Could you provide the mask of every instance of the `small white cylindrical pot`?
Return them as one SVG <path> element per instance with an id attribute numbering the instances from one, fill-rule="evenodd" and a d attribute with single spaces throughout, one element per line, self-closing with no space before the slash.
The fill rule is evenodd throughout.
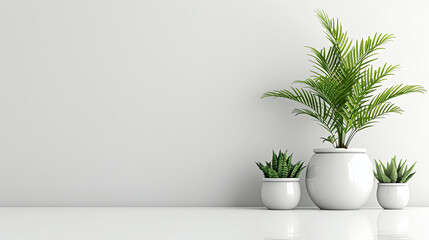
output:
<path id="1" fill-rule="evenodd" d="M 306 175 L 306 186 L 310 197 L 314 204 L 321 209 L 340 210 L 353 210 L 361 208 L 369 199 L 374 183 L 374 179 L 372 171 L 373 167 L 371 161 L 366 153 L 366 149 L 314 149 L 314 153 L 308 164 Z"/>
<path id="2" fill-rule="evenodd" d="M 295 208 L 298 204 L 300 199 L 301 193 L 299 182 L 299 178 L 264 178 L 261 191 L 262 200 L 264 204 L 268 209 L 275 210 L 287 210 Z"/>
<path id="3" fill-rule="evenodd" d="M 381 207 L 385 209 L 401 209 L 405 207 L 408 203 L 409 199 L 409 190 L 408 183 L 378 183 L 377 194 L 377 199 Z"/>

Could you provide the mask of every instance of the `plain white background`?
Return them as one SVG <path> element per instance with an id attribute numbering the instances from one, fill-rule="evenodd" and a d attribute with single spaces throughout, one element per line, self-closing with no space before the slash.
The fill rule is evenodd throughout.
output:
<path id="1" fill-rule="evenodd" d="M 332 16 L 339 17 L 352 37 L 358 38 L 379 32 L 394 33 L 397 37 L 380 57 L 379 63 L 401 64 L 402 68 L 387 83 L 421 84 L 428 88 L 429 64 L 429 32 L 427 27 L 429 6 L 427 1 L 372 0 L 356 1 L 332 0 L 293 1 L 287 0 L 224 0 L 100 1 L 0 0 L 0 206 L 261 206 L 260 194 L 261 174 L 253 162 L 270 160 L 272 149 L 287 149 L 294 153 L 295 159 L 308 161 L 315 147 L 331 147 L 318 138 L 325 135 L 322 128 L 305 117 L 294 117 L 290 113 L 295 104 L 283 100 L 259 99 L 264 91 L 289 87 L 292 81 L 308 77 L 311 66 L 305 45 L 319 48 L 329 45 L 314 14 L 315 9 L 323 9 Z M 395 101 L 406 110 L 403 116 L 392 116 L 357 136 L 351 146 L 368 148 L 369 157 L 386 161 L 395 154 L 412 162 L 417 161 L 417 173 L 410 183 L 410 206 L 429 206 L 429 191 L 426 173 L 429 169 L 427 149 L 429 145 L 429 94 L 409 96 Z M 313 206 L 307 195 L 303 194 L 300 206 Z M 377 206 L 374 193 L 367 206 Z"/>

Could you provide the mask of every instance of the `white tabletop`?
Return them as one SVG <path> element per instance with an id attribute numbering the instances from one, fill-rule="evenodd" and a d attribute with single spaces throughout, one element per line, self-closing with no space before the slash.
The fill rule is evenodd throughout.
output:
<path id="1" fill-rule="evenodd" d="M 68 208 L 0 208 L 0 239 L 62 240 L 77 239 L 82 240 L 93 239 L 113 240 L 142 239 L 196 239 L 200 240 L 211 239 L 221 240 L 230 239 L 305 239 L 309 240 L 386 239 L 429 239 L 429 208 L 409 208 L 402 210 L 363 209 L 358 211 L 323 211 L 315 209 L 298 209 L 290 211 L 269 211 L 262 208 L 108 208 L 101 207 L 93 208 L 82 208 L 70 207 Z"/>

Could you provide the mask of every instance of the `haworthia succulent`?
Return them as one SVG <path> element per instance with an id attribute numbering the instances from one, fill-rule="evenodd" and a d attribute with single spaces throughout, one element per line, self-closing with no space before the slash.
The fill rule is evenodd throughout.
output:
<path id="1" fill-rule="evenodd" d="M 402 158 L 397 165 L 396 156 L 394 156 L 389 163 L 388 161 L 385 166 L 380 160 L 375 160 L 376 169 L 377 170 L 373 172 L 376 179 L 381 183 L 405 183 L 409 180 L 414 176 L 415 172 L 411 173 L 416 163 L 414 163 L 408 170 L 408 166 L 406 164 L 407 160 L 403 161 Z"/>
<path id="2" fill-rule="evenodd" d="M 265 162 L 265 165 L 259 162 L 255 163 L 258 167 L 263 173 L 265 178 L 298 178 L 301 171 L 305 168 L 304 163 L 299 161 L 295 164 L 292 163 L 292 154 L 287 157 L 287 151 L 283 152 L 280 150 L 277 156 L 273 150 L 273 154 L 271 162 Z"/>

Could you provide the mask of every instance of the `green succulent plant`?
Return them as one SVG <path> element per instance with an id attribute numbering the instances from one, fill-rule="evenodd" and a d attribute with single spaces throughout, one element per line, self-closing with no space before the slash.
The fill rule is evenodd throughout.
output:
<path id="1" fill-rule="evenodd" d="M 390 162 L 385 165 L 379 160 L 375 160 L 376 167 L 376 171 L 373 171 L 375 178 L 381 183 L 406 183 L 414 176 L 415 172 L 412 171 L 416 163 L 416 161 L 408 170 L 408 166 L 406 164 L 407 160 L 403 161 L 402 158 L 397 165 L 396 156 L 394 156 Z"/>
<path id="2" fill-rule="evenodd" d="M 292 154 L 288 156 L 286 150 L 283 154 L 281 149 L 277 155 L 273 150 L 272 158 L 272 162 L 265 162 L 266 166 L 259 162 L 256 162 L 256 164 L 263 173 L 265 178 L 298 178 L 302 170 L 307 166 L 303 166 L 304 162 L 299 161 L 295 164 L 292 164 Z"/>
<path id="3" fill-rule="evenodd" d="M 307 115 L 318 122 L 328 132 L 328 136 L 322 137 L 323 141 L 330 142 L 335 148 L 347 148 L 356 134 L 372 126 L 381 119 L 392 113 L 403 113 L 402 108 L 392 102 L 394 98 L 413 93 L 425 93 L 424 87 L 419 85 L 410 85 L 400 84 L 382 89 L 383 84 L 387 77 L 394 75 L 394 71 L 399 68 L 399 65 L 384 64 L 379 67 L 371 65 L 377 58 L 378 52 L 384 49 L 384 45 L 395 37 L 390 34 L 381 34 L 377 33 L 370 37 L 354 40 L 350 39 L 338 19 L 330 18 L 324 11 L 318 10 L 316 14 L 324 29 L 331 46 L 320 50 L 309 47 L 311 59 L 315 69 L 310 72 L 314 73 L 307 79 L 294 82 L 302 85 L 302 88 L 292 87 L 288 89 L 265 92 L 262 97 L 284 98 L 301 104 L 304 108 L 296 108 L 292 111 L 297 115 Z"/>

